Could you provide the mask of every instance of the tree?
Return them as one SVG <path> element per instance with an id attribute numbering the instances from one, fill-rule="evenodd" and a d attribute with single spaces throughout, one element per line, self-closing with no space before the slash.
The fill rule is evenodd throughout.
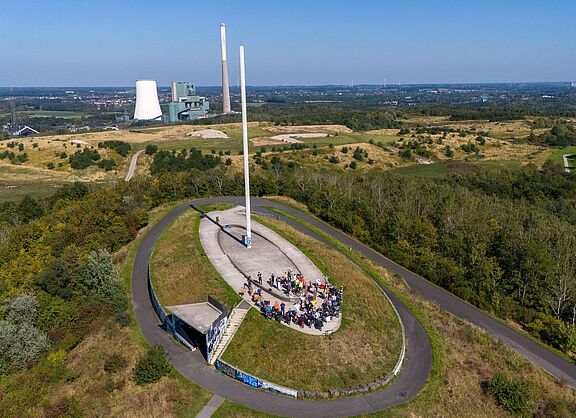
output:
<path id="1" fill-rule="evenodd" d="M 148 144 L 145 149 L 145 153 L 148 155 L 152 155 L 155 154 L 158 150 L 158 146 L 155 144 Z"/>
<path id="2" fill-rule="evenodd" d="M 4 312 L 3 319 L 0 319 L 0 373 L 9 371 L 11 369 L 22 369 L 29 363 L 37 358 L 39 354 L 48 348 L 48 342 L 45 333 L 36 328 L 35 324 L 38 310 L 38 306 L 35 297 L 25 294 L 21 294 L 13 298 L 9 298 L 5 300 L 3 308 Z"/>

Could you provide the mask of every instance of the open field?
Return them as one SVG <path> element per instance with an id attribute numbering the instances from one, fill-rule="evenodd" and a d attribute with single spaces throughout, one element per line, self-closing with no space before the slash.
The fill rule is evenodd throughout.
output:
<path id="1" fill-rule="evenodd" d="M 321 337 L 308 335 L 292 330 L 273 321 L 265 320 L 255 309 L 250 311 L 222 357 L 225 361 L 261 378 L 294 388 L 314 391 L 348 387 L 363 383 L 368 383 L 382 377 L 394 368 L 400 352 L 401 342 L 400 326 L 391 306 L 379 288 L 361 271 L 339 253 L 300 233 L 283 223 L 267 218 L 258 218 L 259 222 L 271 227 L 298 246 L 323 272 L 328 274 L 336 286 L 344 286 L 344 302 L 341 328 L 333 334 Z"/>
<path id="2" fill-rule="evenodd" d="M 31 118 L 40 117 L 54 117 L 66 119 L 80 119 L 87 114 L 82 112 L 66 111 L 54 111 L 36 110 L 22 111 L 18 110 L 18 115 L 23 114 Z M 11 113 L 0 113 L 0 116 L 9 116 Z"/>
<path id="3" fill-rule="evenodd" d="M 162 235 L 156 245 L 152 261 L 153 283 L 159 299 L 164 306 L 201 302 L 206 301 L 209 294 L 231 309 L 241 300 L 240 296 L 222 279 L 205 255 L 198 236 L 198 230 L 200 215 L 197 211 L 191 209 L 178 218 Z"/>
<path id="4" fill-rule="evenodd" d="M 339 125 L 276 126 L 268 122 L 249 122 L 250 154 L 262 151 L 262 159 L 271 162 L 272 157 L 278 156 L 286 163 L 332 169 L 346 169 L 354 161 L 358 170 L 406 168 L 406 172 L 423 173 L 443 173 L 446 165 L 430 168 L 419 168 L 423 163 L 434 162 L 432 165 L 448 161 L 463 161 L 483 164 L 488 161 L 510 162 L 515 166 L 531 163 L 541 166 L 548 158 L 560 165 L 562 153 L 576 152 L 576 146 L 562 150 L 528 144 L 523 140 L 530 132 L 531 120 L 503 122 L 471 121 L 451 121 L 444 117 L 420 117 L 409 118 L 405 123 L 413 128 L 434 126 L 462 130 L 462 132 L 432 133 L 413 130 L 401 136 L 398 129 L 384 129 L 359 133 Z M 131 144 L 133 153 L 154 143 L 162 150 L 178 150 L 195 147 L 206 153 L 214 152 L 232 160 L 232 170 L 241 170 L 242 164 L 241 123 L 215 125 L 178 125 L 129 130 L 79 133 L 69 135 L 41 136 L 4 141 L 0 142 L 0 152 L 6 150 L 9 142 L 22 143 L 29 160 L 15 166 L 6 159 L 0 161 L 0 169 L 4 175 L 0 181 L 0 200 L 14 199 L 29 193 L 35 196 L 46 196 L 58 185 L 74 181 L 82 181 L 110 184 L 123 179 L 128 168 L 131 154 L 126 159 L 109 149 L 98 149 L 102 157 L 114 160 L 118 166 L 108 173 L 94 166 L 84 170 L 74 170 L 69 167 L 67 156 L 85 147 L 96 147 L 98 143 L 107 140 L 121 140 Z M 299 139 L 309 148 L 301 150 L 291 150 L 286 142 L 272 139 L 274 135 L 291 133 L 325 133 L 326 137 Z M 189 136 L 190 132 L 213 128 L 224 133 L 230 137 L 209 139 Z M 142 155 L 139 159 L 137 174 L 146 175 L 153 157 Z M 353 160 L 353 150 L 359 146 L 369 154 L 363 161 Z M 465 152 L 461 147 L 472 143 L 479 152 Z M 400 157 L 399 152 L 407 148 L 412 148 L 412 157 Z M 77 148 L 70 140 L 79 140 L 88 143 Z M 412 145 L 416 143 L 424 156 L 419 156 Z M 475 140 L 479 135 L 484 138 L 483 144 Z M 53 170 L 46 167 L 49 163 L 54 164 Z M 546 129 L 535 129 L 538 135 Z M 348 154 L 341 152 L 344 147 L 348 148 Z M 9 149 L 19 155 L 18 148 Z"/>
<path id="5" fill-rule="evenodd" d="M 372 417 L 440 416 L 501 417 L 511 416 L 497 405 L 492 397 L 483 391 L 482 383 L 491 379 L 495 372 L 500 372 L 513 379 L 527 383 L 536 416 L 567 417 L 576 414 L 576 392 L 561 382 L 557 382 L 541 369 L 529 362 L 482 330 L 447 313 L 434 304 L 414 295 L 402 280 L 358 253 L 338 245 L 367 273 L 377 278 L 403 300 L 423 325 L 432 342 L 434 360 L 432 374 L 427 385 L 418 397 L 407 403 L 388 410 L 368 415 Z M 312 227 L 315 232 L 332 242 L 331 238 Z M 290 204 L 291 200 L 286 198 L 280 198 L 286 204 Z M 234 411 L 235 405 L 228 405 L 227 409 Z M 234 416 L 242 416 L 242 409 Z M 300 206 L 297 202 L 293 202 L 296 207 Z"/>

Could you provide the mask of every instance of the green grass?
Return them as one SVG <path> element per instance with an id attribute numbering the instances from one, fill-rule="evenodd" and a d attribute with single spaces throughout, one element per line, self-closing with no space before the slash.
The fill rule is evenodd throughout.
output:
<path id="1" fill-rule="evenodd" d="M 197 211 L 190 209 L 177 218 L 162 234 L 156 244 L 152 260 L 152 270 L 154 287 L 159 299 L 164 306 L 201 302 L 206 301 L 208 295 L 212 296 L 229 308 L 234 307 L 242 298 L 222 279 L 205 254 L 199 239 L 198 231 L 200 220 L 200 215 Z M 210 206 L 199 208 L 206 211 L 222 208 L 222 206 Z"/>
<path id="2" fill-rule="evenodd" d="M 225 400 L 224 402 L 211 417 L 216 418 L 263 418 L 274 417 L 276 416 L 259 411 L 250 408 L 243 405 L 231 402 L 232 401 Z"/>
<path id="3" fill-rule="evenodd" d="M 554 164 L 564 166 L 564 164 L 562 156 L 565 154 L 576 154 L 576 145 L 571 147 L 562 148 L 558 149 L 559 148 L 552 149 L 548 157 L 548 160 L 552 161 Z M 571 162 L 571 166 L 576 166 L 576 163 L 573 159 L 568 161 Z"/>
<path id="4" fill-rule="evenodd" d="M 328 336 L 312 336 L 293 330 L 274 321 L 265 320 L 256 310 L 251 310 L 222 357 L 225 361 L 261 378 L 293 388 L 317 391 L 333 388 L 342 388 L 370 382 L 382 377 L 393 368 L 397 361 L 401 345 L 401 331 L 396 315 L 380 289 L 359 269 L 339 253 L 277 221 L 257 217 L 259 222 L 281 234 L 306 254 L 321 270 L 329 275 L 336 286 L 344 285 L 343 321 L 339 330 Z M 269 360 L 271 356 L 280 360 L 270 367 Z"/>
<path id="5" fill-rule="evenodd" d="M 474 169 L 491 168 L 508 168 L 513 169 L 518 168 L 522 165 L 519 161 L 513 160 L 475 160 L 473 159 L 468 162 L 460 160 L 441 161 L 426 165 L 422 164 L 418 164 L 392 169 L 390 171 L 401 174 L 410 176 L 427 177 L 431 178 L 438 177 L 445 175 L 450 172 L 459 173 L 465 173 L 476 170 Z"/>

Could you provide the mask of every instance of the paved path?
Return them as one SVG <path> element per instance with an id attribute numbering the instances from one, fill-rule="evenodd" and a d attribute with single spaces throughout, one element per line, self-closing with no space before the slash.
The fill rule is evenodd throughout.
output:
<path id="1" fill-rule="evenodd" d="M 265 290 L 271 288 L 265 282 L 272 274 L 281 275 L 289 269 L 295 272 L 302 273 L 307 281 L 324 278 L 322 273 L 314 263 L 296 247 L 289 242 L 283 237 L 258 222 L 253 221 L 252 225 L 253 243 L 252 248 L 248 249 L 241 243 L 242 234 L 245 234 L 245 228 L 237 226 L 245 223 L 245 208 L 237 206 L 231 209 L 211 212 L 201 220 L 199 228 L 200 241 L 207 256 L 225 281 L 238 293 L 247 281 L 249 275 L 256 281 L 258 271 L 262 273 L 263 279 L 263 299 L 280 305 L 284 301 Z M 341 325 L 341 315 L 324 324 L 321 330 L 311 327 L 300 327 L 295 324 L 282 324 L 300 332 L 313 335 L 322 335 L 336 331 Z M 247 292 L 243 297 L 250 305 L 255 306 Z M 293 307 L 295 303 L 285 302 L 287 311 Z M 216 218 L 220 219 L 220 224 L 216 223 Z M 318 298 L 319 304 L 323 303 L 321 298 Z M 294 297 L 294 302 L 300 300 Z"/>
<path id="2" fill-rule="evenodd" d="M 147 282 L 147 271 L 154 244 L 164 230 L 180 215 L 191 208 L 186 204 L 176 208 L 156 224 L 141 241 L 135 256 L 132 277 L 132 300 L 135 316 L 144 337 L 150 344 L 162 344 L 166 350 L 172 365 L 186 378 L 212 392 L 232 401 L 279 416 L 309 417 L 330 417 L 349 416 L 370 413 L 404 403 L 417 395 L 424 386 L 430 374 L 432 363 L 432 350 L 427 335 L 420 324 L 404 304 L 383 286 L 377 283 L 389 297 L 397 309 L 405 327 L 407 343 L 406 359 L 400 372 L 393 381 L 382 389 L 374 392 L 330 400 L 308 400 L 296 399 L 254 389 L 216 372 L 214 368 L 207 365 L 199 350 L 192 352 L 173 342 L 170 336 L 161 329 L 159 321 L 152 307 L 148 293 Z M 222 202 L 241 205 L 244 197 L 201 198 L 193 202 L 196 205 Z M 265 206 L 274 206 L 289 209 L 279 204 L 262 199 L 252 199 L 256 211 L 263 211 Z"/>
<path id="3" fill-rule="evenodd" d="M 568 157 L 572 156 L 574 154 L 565 154 L 561 157 L 563 157 L 564 167 L 565 172 L 569 173 L 571 172 L 571 168 L 570 163 L 568 159 Z"/>
<path id="4" fill-rule="evenodd" d="M 213 395 L 213 396 L 195 418 L 210 418 L 223 403 L 226 399 L 216 394 Z"/>
<path id="5" fill-rule="evenodd" d="M 144 150 L 140 150 L 133 155 L 131 159 L 129 169 L 125 177 L 126 182 L 130 181 L 133 176 L 134 176 L 137 164 L 138 157 L 144 152 Z"/>

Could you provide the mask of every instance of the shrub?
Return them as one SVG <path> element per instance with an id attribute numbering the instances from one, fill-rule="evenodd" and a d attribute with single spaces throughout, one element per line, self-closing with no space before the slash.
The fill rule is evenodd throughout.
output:
<path id="1" fill-rule="evenodd" d="M 97 165 L 98 167 L 103 169 L 107 172 L 112 170 L 116 165 L 115 161 L 110 159 L 106 159 L 99 161 Z"/>
<path id="2" fill-rule="evenodd" d="M 107 148 L 115 150 L 120 156 L 126 157 L 131 149 L 131 145 L 127 142 L 116 140 L 108 140 L 103 142 L 98 143 L 98 148 Z"/>
<path id="3" fill-rule="evenodd" d="M 485 384 L 486 391 L 492 395 L 498 404 L 502 406 L 507 411 L 515 415 L 520 416 L 527 415 L 530 410 L 530 405 L 531 397 L 527 385 L 523 382 L 512 380 L 500 373 L 496 373 L 491 380 Z"/>
<path id="4" fill-rule="evenodd" d="M 149 348 L 144 355 L 139 358 L 133 372 L 133 379 L 137 384 L 141 385 L 155 382 L 159 380 L 164 376 L 168 375 L 171 370 L 171 366 L 167 360 L 166 353 L 163 347 L 158 345 Z"/>
<path id="5" fill-rule="evenodd" d="M 11 299 L 6 299 L 4 305 L 4 318 L 0 320 L 0 373 L 8 371 L 12 369 L 21 369 L 37 358 L 39 354 L 48 348 L 47 338 L 45 333 L 36 328 L 35 323 L 37 315 L 38 307 L 35 297 L 23 294 Z"/>
<path id="6" fill-rule="evenodd" d="M 330 163 L 334 164 L 338 164 L 340 161 L 338 157 L 334 156 L 332 156 L 329 160 Z"/>
<path id="7" fill-rule="evenodd" d="M 344 146 L 345 147 L 342 147 L 341 151 L 343 154 L 347 154 L 348 152 L 348 147 Z"/>
<path id="8" fill-rule="evenodd" d="M 83 151 L 78 151 L 73 155 L 69 157 L 70 166 L 74 169 L 84 169 L 92 165 L 96 161 L 100 159 L 99 153 L 95 150 L 91 150 L 87 148 L 84 148 Z"/>
<path id="9" fill-rule="evenodd" d="M 357 163 L 354 161 L 352 161 L 349 165 L 350 168 L 352 169 L 356 169 L 357 167 Z"/>
<path id="10" fill-rule="evenodd" d="M 126 368 L 128 363 L 126 359 L 122 356 L 118 354 L 112 354 L 104 361 L 104 365 L 103 367 L 106 372 L 111 373 L 116 373 Z"/>
<path id="11" fill-rule="evenodd" d="M 411 159 L 412 157 L 412 153 L 410 149 L 405 149 L 400 152 L 400 156 L 405 159 Z"/>
<path id="12" fill-rule="evenodd" d="M 47 168 L 51 170 L 55 168 L 55 167 L 53 162 L 49 162 L 48 164 L 47 162 Z"/>

